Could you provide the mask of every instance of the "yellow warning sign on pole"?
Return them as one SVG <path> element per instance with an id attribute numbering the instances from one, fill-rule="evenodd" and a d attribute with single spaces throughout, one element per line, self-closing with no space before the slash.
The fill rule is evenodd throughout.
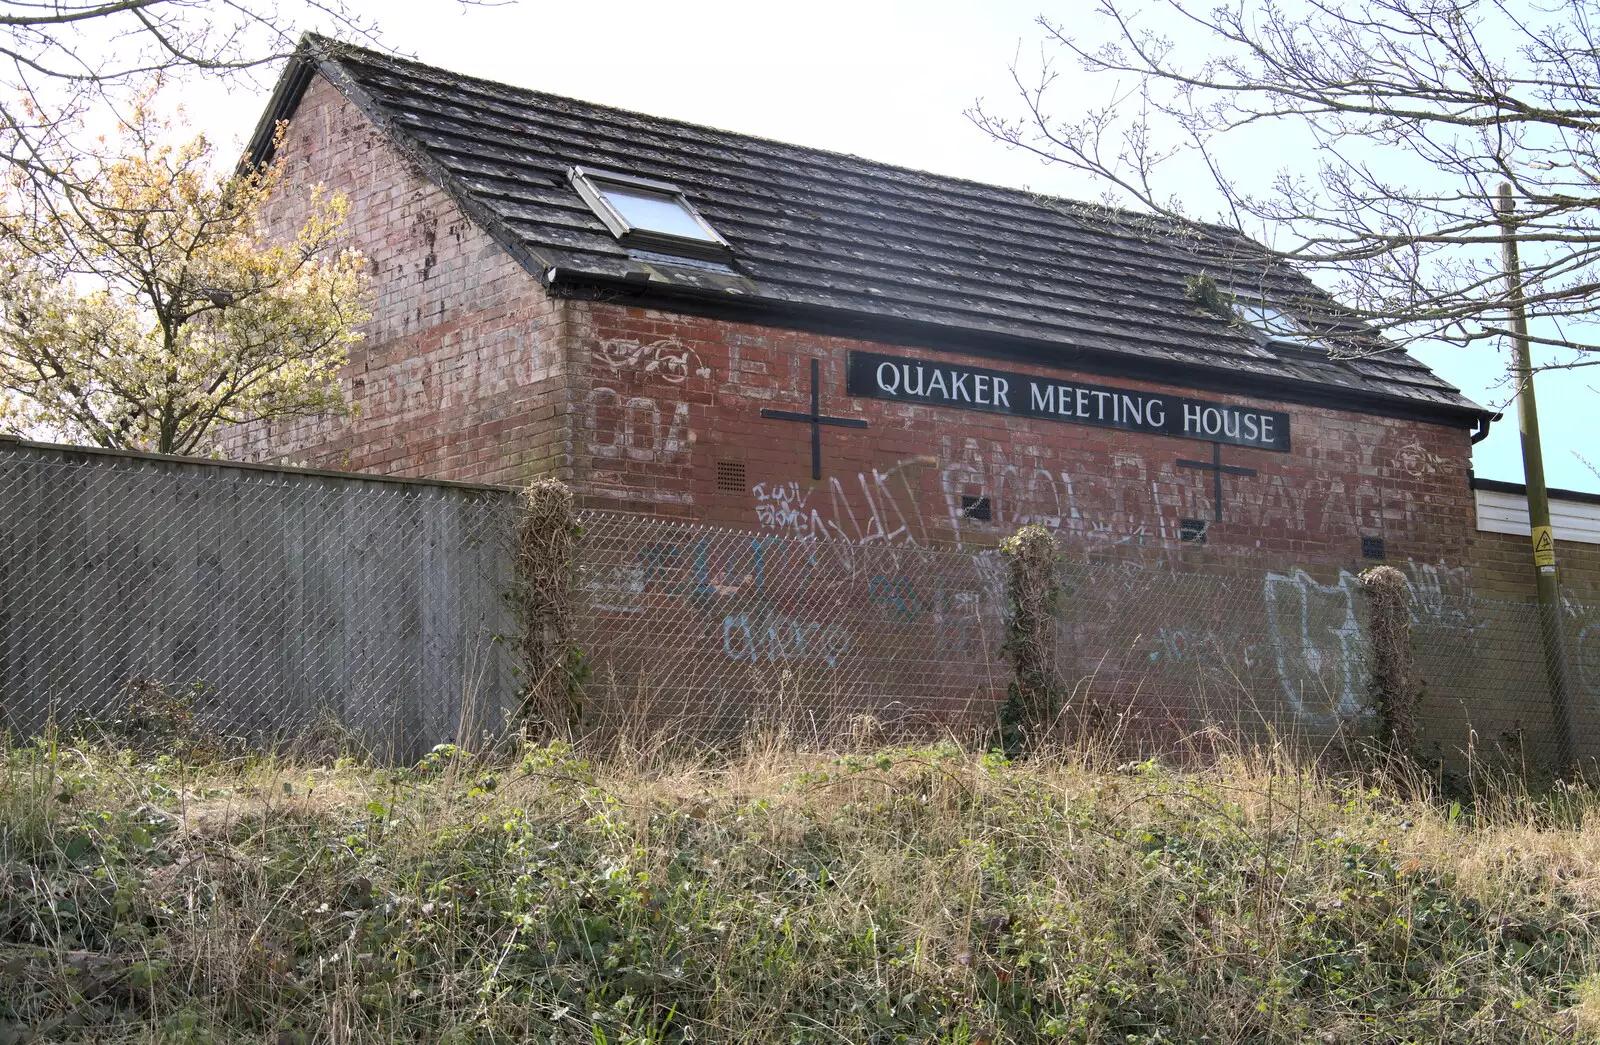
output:
<path id="1" fill-rule="evenodd" d="M 1552 528 L 1548 526 L 1537 526 L 1532 528 L 1532 540 L 1535 565 L 1541 567 L 1553 567 L 1555 563 L 1555 551 Z"/>

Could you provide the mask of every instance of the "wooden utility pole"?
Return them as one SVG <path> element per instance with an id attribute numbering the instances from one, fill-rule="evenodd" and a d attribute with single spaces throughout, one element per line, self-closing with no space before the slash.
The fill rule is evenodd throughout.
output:
<path id="1" fill-rule="evenodd" d="M 1559 590 L 1559 578 L 1544 469 L 1530 351 L 1525 297 L 1516 239 L 1515 201 L 1511 184 L 1503 181 L 1499 188 L 1497 214 L 1503 231 L 1502 250 L 1513 339 L 1513 364 L 1538 603 L 1541 640 L 1557 736 L 1558 755 L 1563 773 L 1575 764 L 1575 724 L 1570 700 L 1571 688 L 1567 670 Z"/>

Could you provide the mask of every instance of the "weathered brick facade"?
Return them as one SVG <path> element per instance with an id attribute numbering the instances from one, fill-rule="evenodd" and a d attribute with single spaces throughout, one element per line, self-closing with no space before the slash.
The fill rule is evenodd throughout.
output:
<path id="1" fill-rule="evenodd" d="M 365 342 L 352 353 L 344 390 L 354 415 L 231 432 L 223 452 L 238 459 L 279 461 L 384 474 L 513 483 L 543 474 L 564 474 L 570 463 L 568 369 L 571 307 L 550 298 L 528 272 L 464 216 L 445 192 L 410 166 L 377 129 L 326 79 L 318 75 L 301 101 L 280 154 L 286 166 L 285 186 L 269 204 L 264 215 L 271 234 L 290 236 L 306 221 L 310 187 L 321 186 L 349 197 L 349 243 L 370 259 L 375 294 Z"/>
<path id="2" fill-rule="evenodd" d="M 1177 459 L 1209 456 L 1204 442 L 1045 420 L 845 396 L 844 366 L 851 348 L 986 367 L 994 360 L 603 304 L 585 304 L 574 362 L 580 434 L 573 478 L 594 502 L 638 507 L 647 501 L 714 522 L 821 539 L 988 545 L 1027 522 L 1043 523 L 1089 545 L 1178 546 L 1181 519 L 1213 519 L 1213 485 L 1209 474 L 1176 466 Z M 1207 548 L 1220 554 L 1252 553 L 1265 562 L 1361 561 L 1361 537 L 1383 538 L 1390 558 L 1459 562 L 1468 547 L 1472 500 L 1467 480 L 1468 438 L 1464 429 L 1211 393 L 1211 399 L 1286 410 L 1295 426 L 1292 453 L 1227 446 L 1226 462 L 1257 469 L 1258 476 L 1225 478 L 1222 523 L 1208 527 Z M 821 360 L 822 412 L 866 419 L 868 429 L 823 429 L 824 480 L 813 482 L 808 425 L 761 417 L 761 407 L 807 410 L 813 358 Z M 1067 382 L 1108 380 L 1103 376 L 1006 363 L 1007 368 Z M 1150 392 L 1194 395 L 1191 390 L 1118 377 L 1118 386 Z M 963 512 L 964 499 L 987 498 L 991 518 L 983 522 Z"/>
<path id="3" fill-rule="evenodd" d="M 1225 680 L 1238 664 L 1274 675 L 1298 720 L 1320 728 L 1359 705 L 1364 684 L 1351 633 L 1360 598 L 1354 576 L 1377 549 L 1411 578 L 1417 633 L 1434 654 L 1424 714 L 1442 748 L 1462 747 L 1473 730 L 1549 738 L 1551 725 L 1533 660 L 1511 667 L 1483 636 L 1521 627 L 1518 607 L 1494 609 L 1488 600 L 1527 601 L 1533 593 L 1524 539 L 1477 532 L 1465 424 L 1416 420 L 1426 412 L 1343 409 L 1254 393 L 1247 397 L 1143 379 L 1133 358 L 1118 372 L 1085 372 L 895 335 L 895 343 L 847 337 L 816 324 L 713 317 L 704 309 L 639 304 L 625 292 L 551 293 L 540 271 L 521 261 L 320 72 L 300 97 L 278 155 L 286 165 L 286 187 L 266 213 L 273 234 L 293 233 L 313 185 L 350 197 L 350 243 L 370 258 L 377 295 L 366 342 L 352 356 L 345 387 L 354 415 L 229 433 L 227 455 L 387 474 L 512 483 L 552 474 L 573 484 L 585 504 L 847 546 L 910 544 L 983 549 L 1027 522 L 1055 528 L 1078 559 L 1138 561 L 1250 582 L 1218 588 L 1182 611 L 1178 625 L 1118 646 L 1116 666 L 1096 652 L 1080 669 L 1130 680 L 1157 664 L 1188 680 L 1202 655 Z M 1292 418 L 1292 451 L 1224 446 L 1223 461 L 1258 473 L 1226 476 L 1218 523 L 1211 475 L 1176 462 L 1210 457 L 1206 441 L 847 395 L 846 360 L 855 350 L 1279 410 Z M 732 541 L 726 561 L 689 563 L 685 549 L 654 549 L 645 558 L 700 577 L 706 665 L 742 655 L 798 671 L 819 655 L 801 636 L 837 633 L 802 602 L 786 609 L 762 591 L 762 543 Z M 657 590 L 624 551 L 606 605 L 633 600 L 614 622 L 619 642 L 652 641 L 640 609 L 654 599 L 681 610 L 677 580 Z M 762 409 L 808 410 L 812 360 L 819 362 L 821 413 L 866 421 L 867 427 L 822 429 L 822 479 L 813 479 L 809 425 L 763 417 Z M 1146 571 L 1075 625 L 1089 639 L 1102 618 L 1148 604 L 1163 574 Z M 1580 600 L 1600 601 L 1600 556 L 1575 545 L 1562 548 L 1567 584 Z M 925 585 L 916 577 L 852 578 L 870 615 L 878 582 L 909 593 Z M 996 598 L 991 592 L 940 592 L 941 605 Z M 1185 539 L 1185 521 L 1206 521 L 1204 543 Z M 954 663 L 948 644 L 929 651 L 931 662 Z M 892 613 L 912 614 L 916 599 L 897 600 Z M 1593 642 L 1600 624 L 1574 641 Z"/>
<path id="4" fill-rule="evenodd" d="M 283 148 L 287 186 L 266 214 L 275 231 L 287 234 L 303 219 L 308 187 L 319 184 L 350 196 L 351 243 L 371 258 L 377 295 L 367 340 L 352 356 L 347 388 L 355 416 L 234 433 L 229 455 L 401 475 L 511 482 L 551 473 L 571 481 L 589 503 L 829 540 L 988 545 L 1025 522 L 1060 529 L 1088 549 L 1180 549 L 1180 519 L 1213 519 L 1212 479 L 1175 461 L 1207 455 L 1207 443 L 1059 422 L 845 397 L 844 364 L 850 348 L 927 359 L 931 351 L 610 303 L 557 299 L 417 170 L 327 81 L 318 76 L 302 98 Z M 1295 425 L 1292 453 L 1228 447 L 1226 462 L 1258 469 L 1257 477 L 1226 477 L 1222 521 L 1207 528 L 1205 558 L 1248 553 L 1264 567 L 1362 563 L 1361 537 L 1382 538 L 1389 559 L 1452 566 L 1464 562 L 1472 539 L 1468 433 L 1462 428 L 1208 392 L 1210 399 L 1283 409 Z M 806 410 L 813 358 L 821 361 L 823 412 L 867 420 L 867 430 L 824 429 L 822 482 L 812 481 L 808 426 L 760 417 L 761 407 Z M 1103 376 L 1006 362 L 1007 368 L 1068 381 L 1107 381 Z M 1194 395 L 1191 390 L 1117 376 L 1122 388 Z M 987 522 L 963 511 L 963 497 L 988 500 Z M 994 366 L 994 359 L 943 352 L 940 360 Z"/>

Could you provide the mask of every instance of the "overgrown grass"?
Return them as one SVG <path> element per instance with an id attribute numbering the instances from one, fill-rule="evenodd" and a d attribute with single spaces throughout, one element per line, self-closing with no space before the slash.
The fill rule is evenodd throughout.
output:
<path id="1" fill-rule="evenodd" d="M 510 764 L 478 764 L 446 748 L 402 772 L 346 763 L 315 767 L 260 760 L 197 766 L 77 745 L 38 745 L 4 751 L 0 792 L 0 1040 L 125 1042 L 815 1042 L 1544 1042 L 1600 1037 L 1600 826 L 1592 793 L 1572 788 L 1543 799 L 1502 795 L 1475 808 L 1411 798 L 1262 755 L 1185 773 L 1146 763 L 1109 769 L 1079 755 L 1014 764 L 951 744 L 816 756 L 768 745 L 731 759 L 592 763 L 563 745 L 530 748 Z"/>

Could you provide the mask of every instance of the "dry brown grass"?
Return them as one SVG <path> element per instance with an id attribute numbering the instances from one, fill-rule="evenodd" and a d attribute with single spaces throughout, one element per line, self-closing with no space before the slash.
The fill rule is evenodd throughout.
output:
<path id="1" fill-rule="evenodd" d="M 446 1041 L 671 1042 L 1269 1042 L 1564 1041 L 1600 1031 L 1600 828 L 1593 794 L 1579 787 L 1536 796 L 1506 787 L 1464 804 L 1318 769 L 1273 749 L 1235 752 L 1185 772 L 1078 750 L 1013 763 L 953 744 L 876 748 L 874 730 L 861 724 L 834 752 L 800 750 L 781 726 L 750 735 L 734 756 L 614 744 L 603 762 L 561 745 L 528 748 L 514 761 L 492 765 L 446 749 L 405 770 L 260 760 L 192 767 L 69 745 L 9 749 L 0 774 L 0 975 L 0 1040 L 345 1042 Z"/>

